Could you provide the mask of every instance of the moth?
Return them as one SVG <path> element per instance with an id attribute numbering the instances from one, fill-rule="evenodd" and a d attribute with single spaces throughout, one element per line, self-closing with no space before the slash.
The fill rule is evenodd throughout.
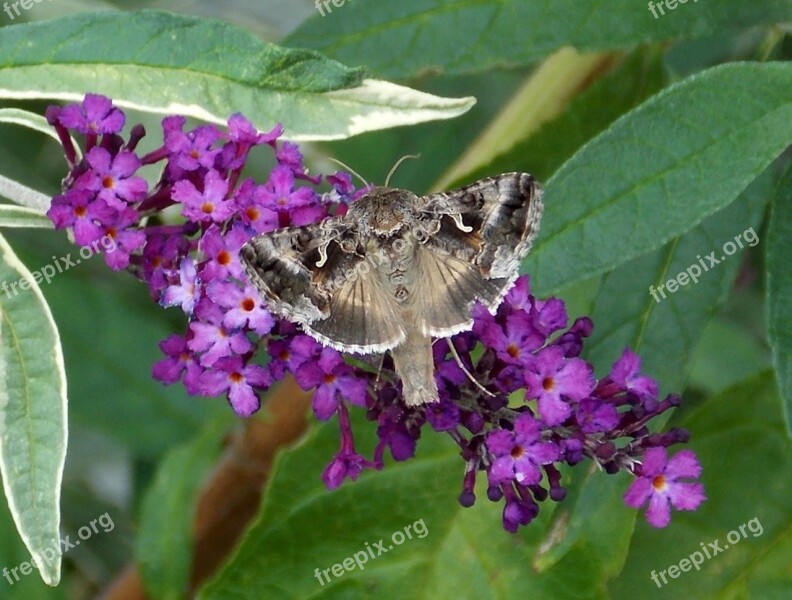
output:
<path id="1" fill-rule="evenodd" d="M 390 352 L 403 388 L 403 400 L 408 407 L 438 401 L 431 347 L 433 338 L 446 338 L 472 328 L 471 308 L 479 300 L 494 312 L 518 276 L 518 268 L 537 234 L 543 209 L 541 186 L 528 173 L 507 173 L 481 180 L 457 190 L 420 196 L 402 188 L 376 187 L 351 204 L 346 214 L 303 227 L 285 228 L 254 237 L 241 248 L 241 259 L 248 275 L 272 313 L 300 325 L 305 332 L 323 344 L 344 352 L 363 354 Z"/>

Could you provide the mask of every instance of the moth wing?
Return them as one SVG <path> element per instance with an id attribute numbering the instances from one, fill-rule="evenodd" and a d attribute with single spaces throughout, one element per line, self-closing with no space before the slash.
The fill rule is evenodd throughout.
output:
<path id="1" fill-rule="evenodd" d="M 434 250 L 469 261 L 477 267 L 486 279 L 503 279 L 507 288 L 516 277 L 520 263 L 529 251 L 538 231 L 543 208 L 541 187 L 533 177 L 526 173 L 506 173 L 498 176 L 484 179 L 454 191 L 434 194 L 424 197 L 420 212 L 427 222 L 439 221 L 439 225 L 428 226 L 426 245 Z"/>
<path id="2" fill-rule="evenodd" d="M 333 233 L 323 223 L 297 228 L 286 228 L 258 235 L 246 243 L 240 251 L 240 259 L 251 282 L 255 285 L 270 310 L 278 316 L 300 324 L 306 324 L 329 316 L 329 293 L 314 285 L 314 279 L 320 257 L 319 248 L 329 245 Z"/>
<path id="3" fill-rule="evenodd" d="M 387 295 L 380 284 L 377 275 L 364 267 L 369 264 L 363 259 L 354 267 L 350 266 L 346 268 L 355 270 L 341 277 L 335 292 L 330 295 L 329 308 L 329 316 L 325 319 L 315 321 L 304 325 L 304 330 L 324 343 L 339 350 L 363 354 L 384 352 L 397 346 L 405 339 L 406 333 L 394 300 Z"/>
<path id="4" fill-rule="evenodd" d="M 420 285 L 415 303 L 415 312 L 419 319 L 420 328 L 424 334 L 436 337 L 447 337 L 472 328 L 471 310 L 475 301 L 479 299 L 489 306 L 501 298 L 503 288 L 509 283 L 503 279 L 487 279 L 475 265 L 464 259 L 448 254 L 436 252 L 425 246 L 418 246 L 416 253 L 416 261 Z"/>
<path id="5" fill-rule="evenodd" d="M 283 229 L 257 236 L 242 247 L 241 254 L 242 262 L 251 281 L 257 288 L 272 312 L 281 317 L 300 324 L 306 332 L 325 344 L 340 350 L 361 353 L 382 352 L 400 343 L 404 335 L 392 301 L 385 295 L 358 245 L 353 242 L 355 233 L 350 226 L 340 219 L 309 226 Z"/>

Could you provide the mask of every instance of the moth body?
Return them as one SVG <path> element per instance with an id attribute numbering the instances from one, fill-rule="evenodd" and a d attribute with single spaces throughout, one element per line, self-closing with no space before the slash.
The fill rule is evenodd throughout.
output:
<path id="1" fill-rule="evenodd" d="M 304 227 L 281 229 L 255 237 L 242 248 L 241 257 L 249 276 L 274 314 L 300 324 L 304 331 L 322 343 L 345 352 L 364 354 L 391 352 L 396 373 L 402 381 L 404 403 L 413 407 L 438 400 L 431 347 L 432 337 L 447 337 L 472 328 L 471 308 L 479 300 L 494 312 L 518 275 L 518 268 L 536 235 L 542 211 L 540 186 L 528 173 L 508 173 L 471 184 L 458 190 L 420 197 L 407 190 L 378 187 L 352 204 L 346 214 Z"/>

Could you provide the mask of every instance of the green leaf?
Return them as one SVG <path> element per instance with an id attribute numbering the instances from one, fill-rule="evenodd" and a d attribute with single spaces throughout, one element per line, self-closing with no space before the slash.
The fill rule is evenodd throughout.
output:
<path id="1" fill-rule="evenodd" d="M 789 267 L 789 262 L 792 255 L 792 168 L 788 168 L 785 175 L 780 181 L 773 195 L 770 222 L 768 228 L 766 250 L 767 304 L 767 334 L 771 345 L 776 377 L 784 408 L 784 415 L 788 432 L 792 435 L 792 330 L 789 326 L 792 322 L 792 271 Z"/>
<path id="2" fill-rule="evenodd" d="M 46 215 L 42 214 L 39 210 L 22 206 L 8 205 L 0 205 L 0 227 L 19 228 L 36 228 L 53 229 L 52 223 Z"/>
<path id="3" fill-rule="evenodd" d="M 266 130 L 281 121 L 287 137 L 296 140 L 338 139 L 372 130 L 458 116 L 471 108 L 474 98 L 442 98 L 383 81 L 364 79 L 360 70 L 347 68 L 312 51 L 287 49 L 264 43 L 250 33 L 222 22 L 152 11 L 133 13 L 114 12 L 82 13 L 55 20 L 4 27 L 0 47 L 0 98 L 81 100 L 87 91 L 109 96 L 120 106 L 163 114 L 180 113 L 224 125 L 231 113 L 242 112 L 260 129 Z"/>
<path id="4" fill-rule="evenodd" d="M 249 529 L 233 559 L 200 594 L 200 598 L 265 597 L 300 598 L 359 589 L 374 580 L 381 597 L 414 597 L 421 584 L 421 571 L 447 532 L 453 518 L 461 464 L 450 445 L 427 445 L 419 457 L 399 465 L 390 465 L 380 472 L 363 474 L 359 480 L 332 491 L 326 489 L 319 475 L 337 450 L 338 428 L 329 425 L 320 427 L 298 448 L 285 452 L 278 458 L 268 486 L 259 518 Z M 315 569 L 327 569 L 385 538 L 387 554 L 371 559 L 364 566 L 322 585 L 315 575 Z M 409 524 L 419 528 L 413 538 L 389 550 L 392 532 L 403 531 Z M 371 440 L 373 432 L 365 421 L 358 419 L 360 437 Z M 421 518 L 428 532 L 419 537 L 422 530 Z"/>
<path id="5" fill-rule="evenodd" d="M 34 276 L 19 260 L 4 238 L 0 237 L 0 279 L 3 283 L 3 292 L 0 296 L 0 310 L 2 317 L 0 328 L 0 470 L 9 507 L 20 535 L 37 564 L 42 578 L 48 585 L 56 585 L 60 578 L 61 563 L 59 538 L 60 510 L 59 502 L 67 439 L 67 405 L 65 370 L 58 331 Z"/>
<path id="6" fill-rule="evenodd" d="M 792 64 L 742 64 L 719 66 L 664 90 L 625 116 L 575 154 L 547 184 L 544 217 L 537 245 L 525 262 L 524 270 L 531 273 L 534 286 L 541 296 L 613 268 L 662 245 L 695 226 L 712 213 L 732 202 L 792 140 L 792 96 L 781 91 L 792 89 Z"/>
<path id="7" fill-rule="evenodd" d="M 593 334 L 586 346 L 586 358 L 594 364 L 598 373 L 604 375 L 625 347 L 629 347 L 642 356 L 642 371 L 657 379 L 665 393 L 681 391 L 689 374 L 690 358 L 708 322 L 732 288 L 734 280 L 747 252 L 760 243 L 757 231 L 774 184 L 772 169 L 768 170 L 747 189 L 738 200 L 700 223 L 697 227 L 670 241 L 663 247 L 622 265 L 604 278 L 591 314 L 595 326 Z M 673 279 L 684 281 L 685 285 L 674 284 L 676 291 L 668 291 L 667 283 Z M 706 256 L 713 253 L 719 264 L 711 266 Z"/>
<path id="8" fill-rule="evenodd" d="M 373 0 L 349 0 L 336 7 L 327 0 L 323 16 L 308 20 L 284 41 L 288 46 L 313 48 L 347 64 L 363 64 L 379 76 L 406 79 L 428 70 L 440 70 L 449 74 L 465 73 L 499 66 L 531 63 L 551 53 L 560 47 L 570 45 L 581 51 L 632 47 L 639 43 L 681 37 L 704 37 L 725 31 L 792 20 L 792 8 L 787 0 L 765 0 L 759 4 L 736 0 L 678 3 L 675 9 L 655 18 L 645 2 L 618 0 L 595 4 L 573 0 L 557 0 L 551 3 L 520 0 L 414 0 L 408 3 Z"/>
<path id="9" fill-rule="evenodd" d="M 554 568 L 537 573 L 531 565 L 542 541 L 545 527 L 554 505 L 546 502 L 538 519 L 515 536 L 501 528 L 502 503 L 488 502 L 484 478 L 479 482 L 476 506 L 464 509 L 456 502 L 463 475 L 463 464 L 455 444 L 445 436 L 431 434 L 420 440 L 417 456 L 406 463 L 388 464 L 382 472 L 366 472 L 355 482 L 347 482 L 335 491 L 327 491 L 318 476 L 338 447 L 338 430 L 331 424 L 316 428 L 300 446 L 283 453 L 276 462 L 259 517 L 250 528 L 233 558 L 199 594 L 200 598 L 396 598 L 476 598 L 482 600 L 527 597 L 605 597 L 591 593 L 605 584 L 596 548 L 579 545 Z M 357 446 L 374 447 L 374 428 L 358 414 L 354 414 Z"/>
<path id="10" fill-rule="evenodd" d="M 186 592 L 190 571 L 193 524 L 198 493 L 218 455 L 232 419 L 230 413 L 221 418 L 210 421 L 201 433 L 189 442 L 169 452 L 159 465 L 154 481 L 143 498 L 139 523 L 139 531 L 136 543 L 136 556 L 147 591 L 151 597 L 163 600 L 184 598 Z"/>
<path id="11" fill-rule="evenodd" d="M 678 424 L 692 433 L 691 444 L 703 467 L 702 479 L 708 499 L 694 512 L 675 512 L 667 529 L 659 530 L 649 527 L 640 517 L 625 568 L 611 586 L 612 599 L 635 599 L 637 589 L 641 598 L 786 598 L 792 594 L 792 578 L 789 571 L 789 557 L 792 550 L 792 511 L 789 499 L 792 494 L 792 479 L 786 476 L 792 469 L 792 446 L 784 431 L 778 396 L 770 372 L 765 372 L 708 400 Z M 677 578 L 670 578 L 668 568 L 711 546 L 716 540 L 722 551 L 704 559 L 699 568 L 677 573 Z M 660 577 L 660 571 L 665 571 L 666 583 Z M 651 578 L 655 572 L 660 588 Z"/>
<path id="12" fill-rule="evenodd" d="M 687 377 L 692 354 L 708 321 L 730 290 L 749 244 L 740 239 L 745 247 L 709 271 L 702 273 L 698 283 L 690 283 L 657 302 L 650 293 L 650 286 L 657 286 L 698 263 L 697 257 L 730 242 L 749 228 L 758 228 L 773 182 L 772 174 L 769 170 L 748 188 L 738 201 L 705 220 L 697 227 L 658 250 L 623 265 L 603 278 L 591 315 L 595 331 L 585 347 L 586 358 L 593 363 L 599 377 L 604 376 L 625 347 L 630 347 L 642 357 L 642 372 L 657 378 L 664 392 L 680 392 Z M 620 571 L 627 551 L 635 514 L 623 509 L 621 482 L 599 477 L 600 472 L 575 480 L 569 488 L 570 499 L 575 498 L 575 509 L 568 519 L 566 505 L 554 515 L 558 527 L 563 527 L 563 535 L 554 530 L 544 562 L 552 564 L 577 544 L 584 543 L 596 548 L 607 537 L 608 548 L 598 548 L 607 561 L 609 572 L 614 575 Z M 747 234 L 755 246 L 760 237 Z M 604 515 L 599 519 L 589 519 L 590 514 Z M 606 536 L 603 530 L 606 526 L 610 533 Z"/>
<path id="13" fill-rule="evenodd" d="M 772 367 L 770 353 L 763 339 L 746 330 L 744 324 L 718 315 L 705 327 L 691 360 L 689 386 L 701 390 L 709 395 L 720 393 L 738 383 Z M 748 297 L 750 309 L 755 310 L 759 303 L 752 297 Z"/>

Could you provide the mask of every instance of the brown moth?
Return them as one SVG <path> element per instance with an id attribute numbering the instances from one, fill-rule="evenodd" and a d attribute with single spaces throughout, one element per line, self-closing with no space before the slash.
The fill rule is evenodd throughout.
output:
<path id="1" fill-rule="evenodd" d="M 296 323 L 319 342 L 340 351 L 363 354 L 390 352 L 403 386 L 404 402 L 410 407 L 438 400 L 431 346 L 433 338 L 445 338 L 472 328 L 471 308 L 478 299 L 494 312 L 518 275 L 518 269 L 538 231 L 542 211 L 541 186 L 527 173 L 505 173 L 452 191 L 420 197 L 407 190 L 377 186 L 350 206 L 347 213 L 312 225 L 278 230 L 256 236 L 241 248 L 241 258 L 251 282 L 255 284 L 272 313 Z"/>

